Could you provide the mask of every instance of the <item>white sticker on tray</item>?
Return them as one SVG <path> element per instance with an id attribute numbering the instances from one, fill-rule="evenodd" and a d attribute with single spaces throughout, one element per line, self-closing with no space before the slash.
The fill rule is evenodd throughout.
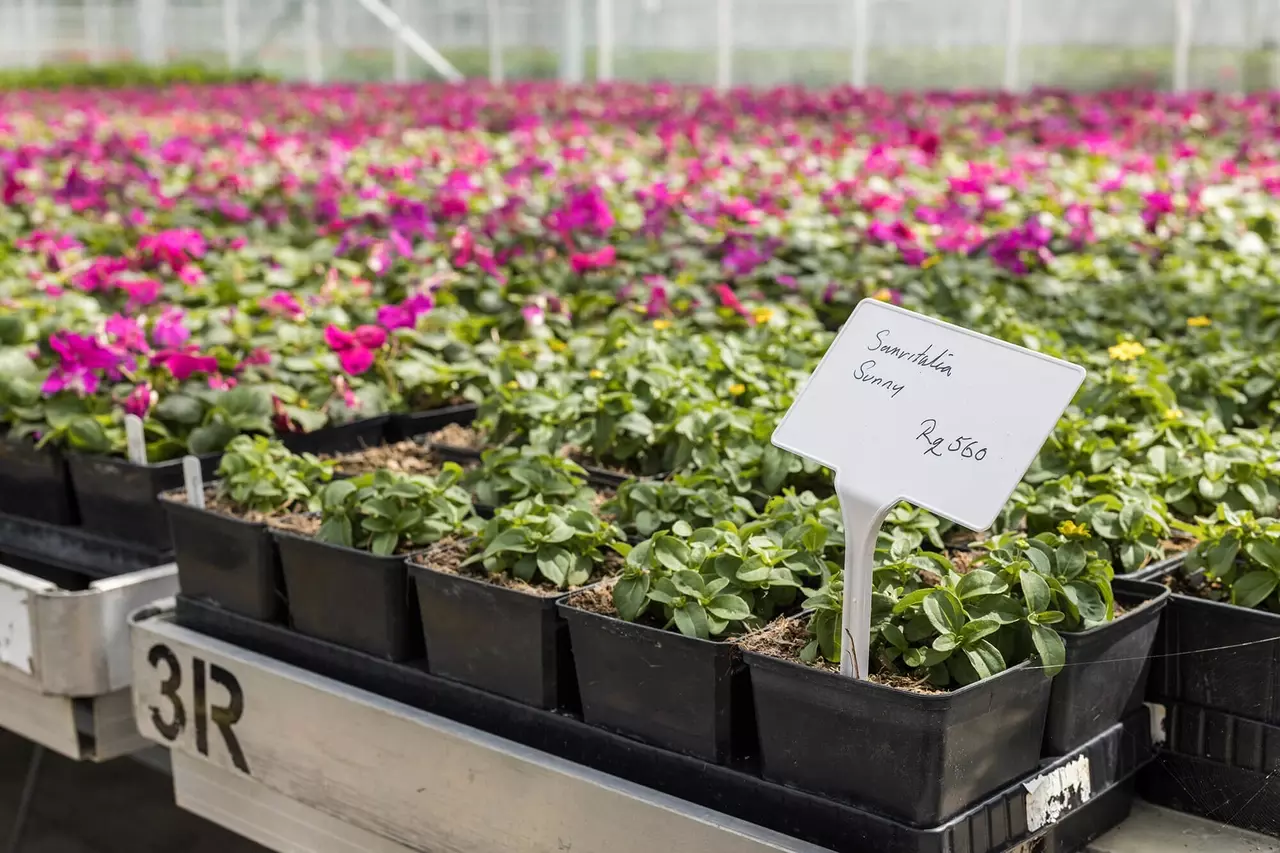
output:
<path id="1" fill-rule="evenodd" d="M 30 591 L 0 582 L 0 664 L 8 665 L 28 675 L 33 673 L 33 643 L 29 604 Z"/>
<path id="2" fill-rule="evenodd" d="M 1023 784 L 1027 792 L 1026 800 L 1027 827 L 1030 832 L 1036 832 L 1060 819 L 1092 798 L 1090 764 L 1087 756 L 1082 755 L 1063 766 L 1033 778 Z"/>

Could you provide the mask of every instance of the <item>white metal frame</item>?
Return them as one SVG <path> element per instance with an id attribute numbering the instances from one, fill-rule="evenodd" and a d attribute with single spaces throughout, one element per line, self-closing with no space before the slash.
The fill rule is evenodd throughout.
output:
<path id="1" fill-rule="evenodd" d="M 67 591 L 31 574 L 0 565 L 0 726 L 75 760 L 103 761 L 146 746 L 133 725 L 128 691 L 132 673 L 127 621 L 129 613 L 146 603 L 176 593 L 177 571 L 172 564 L 95 581 L 85 591 Z"/>

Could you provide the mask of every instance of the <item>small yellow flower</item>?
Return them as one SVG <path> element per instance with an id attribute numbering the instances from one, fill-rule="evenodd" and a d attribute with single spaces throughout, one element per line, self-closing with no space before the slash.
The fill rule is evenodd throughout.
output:
<path id="1" fill-rule="evenodd" d="M 1198 328 L 1207 327 L 1212 325 L 1212 320 L 1207 316 L 1202 315 L 1188 318 L 1186 322 L 1189 327 Z"/>
<path id="2" fill-rule="evenodd" d="M 589 373 L 589 377 L 592 379 L 600 379 L 604 377 L 603 371 L 596 369 L 592 369 Z"/>
<path id="3" fill-rule="evenodd" d="M 506 383 L 506 388 L 513 390 L 517 390 L 520 386 L 518 381 L 514 380 L 511 380 Z"/>
<path id="4" fill-rule="evenodd" d="M 938 264 L 941 260 L 941 255 L 933 255 L 922 261 L 920 265 L 922 269 L 928 269 Z"/>
<path id="5" fill-rule="evenodd" d="M 672 327 L 672 321 L 665 319 L 657 319 L 652 323 L 654 330 L 663 331 Z"/>
<path id="6" fill-rule="evenodd" d="M 1176 420 L 1183 417 L 1184 413 L 1180 408 L 1172 408 L 1165 410 L 1164 415 L 1165 419 L 1172 420 Z"/>
<path id="7" fill-rule="evenodd" d="M 891 290 L 887 288 L 881 288 L 873 293 L 871 297 L 876 300 L 884 302 L 893 302 L 893 294 Z"/>
<path id="8" fill-rule="evenodd" d="M 1135 341 L 1125 341 L 1109 348 L 1108 353 L 1112 360 L 1121 361 L 1131 361 L 1146 353 L 1146 349 L 1142 344 Z"/>
<path id="9" fill-rule="evenodd" d="M 756 309 L 753 313 L 753 318 L 757 324 L 763 325 L 769 323 L 774 315 L 774 311 L 770 308 L 762 307 Z"/>
<path id="10" fill-rule="evenodd" d="M 1087 524 L 1083 523 L 1078 524 L 1071 520 L 1065 520 L 1058 525 L 1058 532 L 1065 537 L 1076 537 L 1085 538 L 1089 536 L 1090 532 Z"/>
<path id="11" fill-rule="evenodd" d="M 558 353 L 566 350 L 568 345 L 558 339 L 552 339 L 548 345 L 551 350 Z"/>
<path id="12" fill-rule="evenodd" d="M 728 390 L 731 395 L 738 396 L 746 392 L 746 386 L 741 383 L 736 383 L 731 385 Z"/>

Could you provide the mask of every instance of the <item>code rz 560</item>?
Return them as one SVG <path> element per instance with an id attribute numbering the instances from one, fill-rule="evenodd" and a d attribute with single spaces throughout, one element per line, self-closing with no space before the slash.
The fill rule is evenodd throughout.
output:
<path id="1" fill-rule="evenodd" d="M 917 436 L 917 440 L 923 440 L 927 445 L 924 454 L 941 458 L 946 453 L 956 453 L 965 458 L 981 461 L 987 456 L 987 448 L 979 445 L 974 437 L 962 436 L 958 437 L 949 441 L 944 437 L 934 435 L 937 427 L 937 419 L 929 418 L 921 422 L 922 432 Z"/>

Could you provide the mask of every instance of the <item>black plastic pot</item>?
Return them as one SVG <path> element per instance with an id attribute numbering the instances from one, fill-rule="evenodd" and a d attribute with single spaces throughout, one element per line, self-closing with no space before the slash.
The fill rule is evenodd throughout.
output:
<path id="1" fill-rule="evenodd" d="M 63 455 L 53 446 L 37 448 L 34 442 L 0 437 L 0 513 L 18 516 L 56 525 L 75 525 L 78 520 L 67 464 Z"/>
<path id="2" fill-rule="evenodd" d="M 1066 649 L 1066 666 L 1054 680 L 1045 732 L 1044 754 L 1050 757 L 1067 754 L 1138 709 L 1143 701 L 1151 661 L 1149 656 L 1157 633 L 1161 614 L 1170 598 L 1169 590 L 1159 584 L 1116 578 L 1113 588 L 1116 600 L 1129 611 L 1114 621 L 1089 630 L 1061 635 Z"/>
<path id="3" fill-rule="evenodd" d="M 368 552 L 331 544 L 278 530 L 272 530 L 279 550 L 292 628 L 301 633 L 397 663 L 423 656 L 416 600 L 408 595 L 407 571 L 404 556 L 378 556 Z"/>
<path id="4" fill-rule="evenodd" d="M 418 412 L 391 415 L 386 427 L 387 442 L 393 443 L 434 432 L 452 424 L 469 425 L 475 420 L 479 407 L 473 403 L 462 404 Z"/>
<path id="5" fill-rule="evenodd" d="M 282 443 L 293 453 L 333 454 L 352 452 L 382 444 L 386 442 L 385 430 L 391 417 L 384 415 L 337 426 L 324 428 L 308 433 L 287 433 L 279 436 Z"/>
<path id="6" fill-rule="evenodd" d="M 540 708 L 574 708 L 578 705 L 568 626 L 555 608 L 559 595 L 541 596 L 492 584 L 479 579 L 441 571 L 411 562 L 408 569 L 414 580 L 425 639 L 429 672 Z"/>
<path id="7" fill-rule="evenodd" d="M 1280 637 L 1280 614 L 1177 594 L 1170 597 L 1154 647 L 1148 699 L 1180 702 L 1280 725 Z"/>
<path id="8" fill-rule="evenodd" d="M 570 596 L 557 606 L 569 625 L 575 667 L 585 722 L 658 746 L 718 764 L 730 763 L 752 751 L 754 726 L 750 705 L 750 691 L 739 650 L 732 643 L 703 640 L 578 609 Z"/>
<path id="9" fill-rule="evenodd" d="M 1140 789 L 1149 802 L 1275 836 L 1280 834 L 1280 813 L 1275 806 L 1280 790 L 1280 727 L 1221 712 L 1179 703 L 1171 703 L 1164 707 L 1165 742 L 1157 761 L 1140 777 Z"/>
<path id="10" fill-rule="evenodd" d="M 167 512 L 178 570 L 180 587 L 185 596 L 203 601 L 250 618 L 266 621 L 282 621 L 286 612 L 282 578 L 276 543 L 266 525 L 191 506 L 183 493 L 168 493 L 161 497 L 161 504 Z"/>
<path id="11" fill-rule="evenodd" d="M 916 694 L 755 653 L 744 653 L 755 703 L 762 775 L 767 779 L 870 810 L 916 826 L 932 826 L 947 820 L 1014 780 L 1033 771 L 1039 762 L 1052 679 L 1025 663 L 987 679 L 948 693 Z"/>
<path id="12" fill-rule="evenodd" d="M 83 528 L 105 537 L 136 544 L 147 549 L 168 552 L 172 546 L 166 514 L 157 497 L 160 493 L 183 486 L 182 459 L 153 464 L 138 465 L 119 458 L 70 454 L 67 459 Z M 211 479 L 221 455 L 211 454 L 200 457 L 202 473 L 205 479 Z"/>

